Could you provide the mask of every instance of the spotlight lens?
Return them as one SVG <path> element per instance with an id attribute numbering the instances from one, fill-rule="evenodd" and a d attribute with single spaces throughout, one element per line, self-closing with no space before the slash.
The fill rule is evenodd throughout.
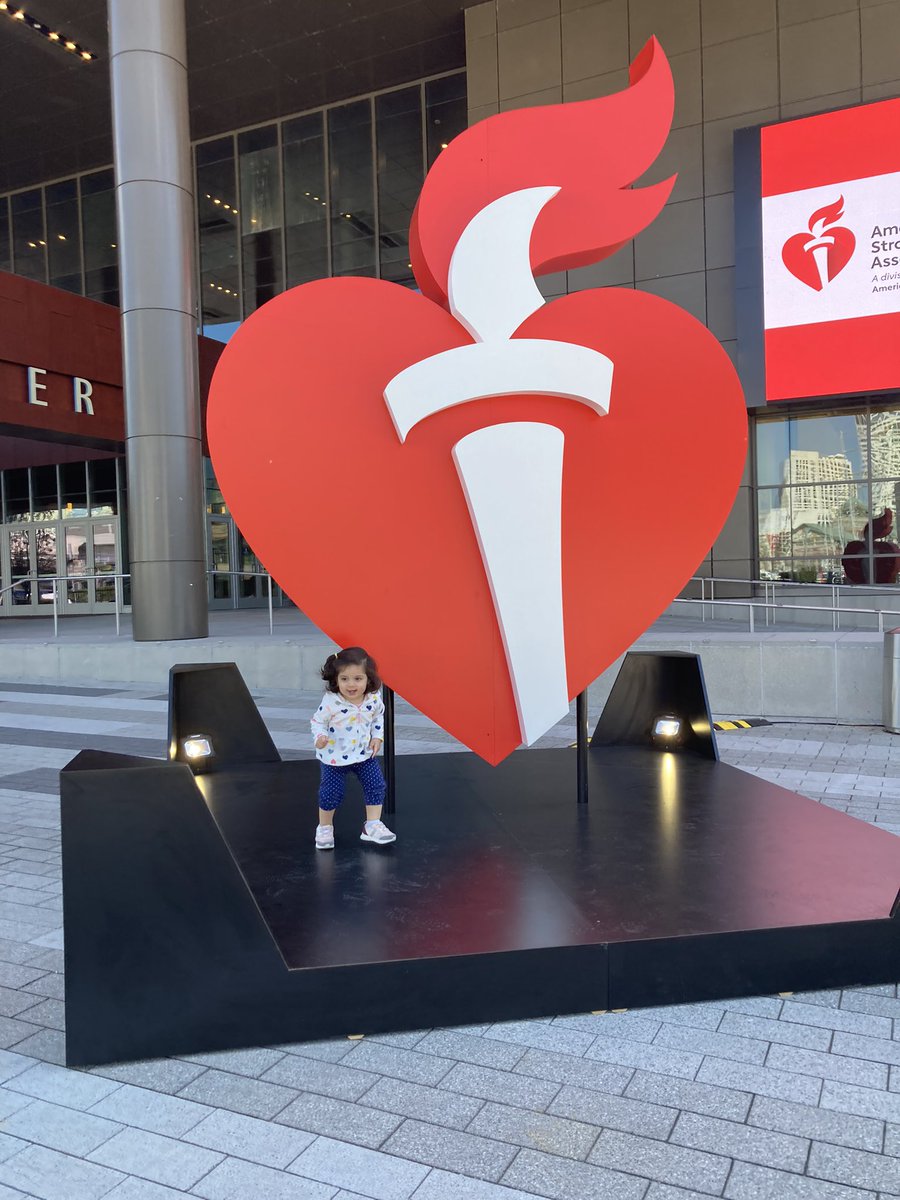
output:
<path id="1" fill-rule="evenodd" d="M 669 716 L 665 716 L 657 719 L 655 723 L 653 733 L 654 737 L 670 739 L 678 736 L 681 730 L 681 723 L 680 719 Z"/>
<path id="2" fill-rule="evenodd" d="M 209 757 L 213 753 L 211 739 L 206 735 L 192 735 L 184 740 L 182 744 L 186 757 L 191 760 L 196 760 Z"/>

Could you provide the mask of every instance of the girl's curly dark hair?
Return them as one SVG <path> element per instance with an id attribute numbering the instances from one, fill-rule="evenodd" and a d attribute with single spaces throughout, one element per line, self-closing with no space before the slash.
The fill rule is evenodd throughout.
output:
<path id="1" fill-rule="evenodd" d="M 367 677 L 367 692 L 377 691 L 382 685 L 375 660 L 371 658 L 362 647 L 349 647 L 329 656 L 321 671 L 321 677 L 326 683 L 328 690 L 335 693 L 339 692 L 337 681 L 338 675 L 342 669 L 348 666 L 359 666 L 365 670 Z"/>

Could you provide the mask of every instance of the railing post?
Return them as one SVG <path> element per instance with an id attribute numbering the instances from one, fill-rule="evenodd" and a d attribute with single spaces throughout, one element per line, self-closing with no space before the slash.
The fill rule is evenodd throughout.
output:
<path id="1" fill-rule="evenodd" d="M 577 805 L 588 804 L 588 694 L 586 690 L 577 694 L 576 701 L 577 759 Z"/>
<path id="2" fill-rule="evenodd" d="M 54 637 L 58 638 L 58 582 L 57 577 L 53 577 L 53 606 L 54 628 Z M 38 577 L 36 581 L 36 588 L 38 596 L 38 604 L 40 601 L 40 581 Z"/>
<path id="3" fill-rule="evenodd" d="M 749 631 L 751 634 L 755 633 L 754 606 L 752 601 L 748 603 L 749 623 Z"/>
<path id="4" fill-rule="evenodd" d="M 273 608 L 272 585 L 272 579 L 271 574 L 267 574 L 267 594 L 270 636 L 272 636 L 274 632 L 273 625 Z"/>
<path id="5" fill-rule="evenodd" d="M 393 690 L 385 684 L 382 688 L 384 707 L 384 768 L 386 787 L 384 806 L 384 814 L 394 814 L 396 805 L 395 734 L 395 707 Z"/>
<path id="6" fill-rule="evenodd" d="M 884 614 L 883 610 L 878 610 L 878 630 L 879 634 L 884 634 Z"/>
<path id="7" fill-rule="evenodd" d="M 119 590 L 120 580 L 118 575 L 114 575 L 114 598 L 115 608 L 116 630 L 116 636 L 120 637 L 120 601 Z"/>

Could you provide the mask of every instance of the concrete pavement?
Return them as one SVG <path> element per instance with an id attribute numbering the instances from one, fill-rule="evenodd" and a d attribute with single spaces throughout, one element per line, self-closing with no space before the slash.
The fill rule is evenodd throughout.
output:
<path id="1" fill-rule="evenodd" d="M 718 1195 L 733 1200 L 887 1200 L 900 1195 L 900 1000 L 894 985 L 603 1015 L 564 1015 L 551 1019 L 280 1046 L 77 1071 L 63 1068 L 63 992 L 57 772 L 81 747 L 163 755 L 165 743 L 165 700 L 161 686 L 0 684 L 0 1200 L 173 1200 L 186 1195 L 218 1200 L 550 1200 L 687 1200 Z M 718 735 L 725 760 L 900 834 L 900 740 L 871 727 L 792 724 Z M 319 693 L 268 692 L 256 698 L 285 757 L 308 754 L 306 719 Z M 452 751 L 452 739 L 402 703 L 398 707 L 398 751 Z M 574 735 L 570 719 L 547 736 L 544 745 L 563 745 Z"/>

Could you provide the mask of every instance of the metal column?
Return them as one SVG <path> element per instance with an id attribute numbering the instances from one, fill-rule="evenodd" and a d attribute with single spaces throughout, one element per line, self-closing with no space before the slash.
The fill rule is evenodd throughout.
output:
<path id="1" fill-rule="evenodd" d="M 384 813 L 389 815 L 395 813 L 396 798 L 396 763 L 395 740 L 395 698 L 393 690 L 386 685 L 383 685 L 382 692 L 385 709 L 384 717 L 385 733 L 383 746 L 384 754 L 384 770 L 386 785 L 386 794 L 384 804 Z"/>
<path id="2" fill-rule="evenodd" d="M 588 804 L 588 746 L 589 742 L 588 723 L 588 694 L 586 690 L 576 696 L 577 766 L 577 804 Z"/>
<path id="3" fill-rule="evenodd" d="M 208 636 L 196 308 L 193 197 L 189 134 L 184 0 L 156 0 L 152 3 L 109 0 L 111 86 L 119 245 L 134 640 L 163 640 Z"/>

